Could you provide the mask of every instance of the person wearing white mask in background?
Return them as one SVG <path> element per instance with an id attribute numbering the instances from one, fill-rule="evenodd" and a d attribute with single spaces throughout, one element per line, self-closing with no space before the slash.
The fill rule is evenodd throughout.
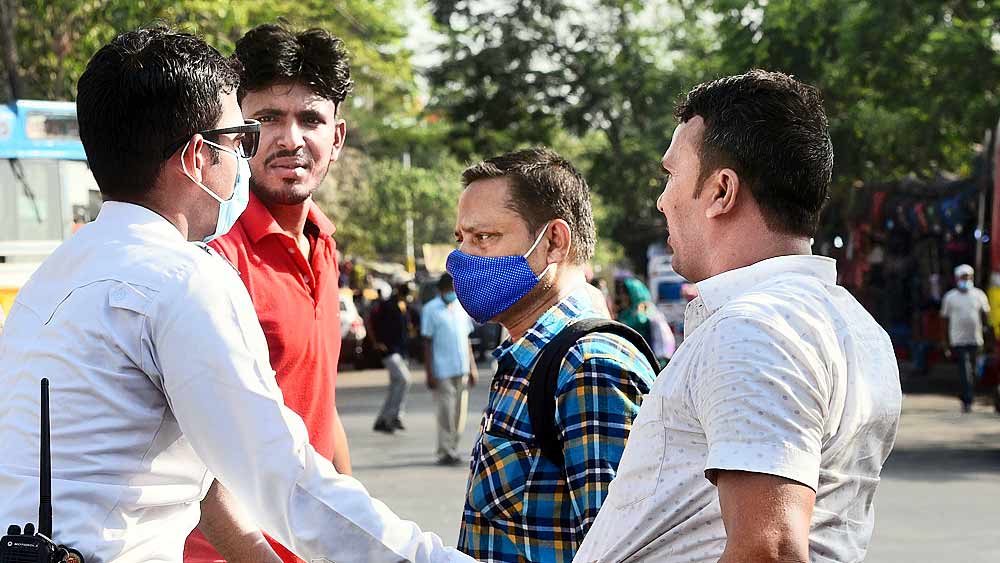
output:
<path id="1" fill-rule="evenodd" d="M 78 83 L 79 133 L 105 202 L 97 219 L 60 246 L 17 295 L 0 346 L 0 383 L 5 393 L 0 408 L 0 492 L 0 521 L 27 522 L 37 513 L 39 378 L 51 379 L 54 541 L 79 549 L 87 561 L 99 563 L 180 563 L 185 539 L 199 520 L 199 504 L 215 478 L 230 491 L 252 521 L 305 560 L 347 562 L 419 562 L 472 561 L 410 522 L 403 521 L 312 448 L 303 420 L 285 406 L 269 362 L 267 344 L 249 295 L 236 270 L 204 244 L 228 232 L 246 206 L 249 195 L 249 160 L 256 151 L 260 124 L 244 119 L 235 96 L 239 78 L 232 62 L 196 37 L 157 27 L 123 33 L 95 53 Z M 259 554 L 241 561 L 277 561 L 261 537 Z"/>
<path id="2" fill-rule="evenodd" d="M 948 320 L 947 340 L 944 344 L 945 356 L 954 356 L 958 364 L 962 407 L 962 413 L 972 412 L 978 356 L 984 344 L 983 329 L 989 323 L 990 306 L 986 294 L 973 285 L 974 270 L 970 265 L 962 264 L 954 269 L 956 287 L 946 293 L 942 301 L 941 316 Z"/>

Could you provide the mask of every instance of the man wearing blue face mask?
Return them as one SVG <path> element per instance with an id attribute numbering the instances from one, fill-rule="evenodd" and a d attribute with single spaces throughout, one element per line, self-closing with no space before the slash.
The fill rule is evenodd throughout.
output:
<path id="1" fill-rule="evenodd" d="M 479 560 L 497 562 L 571 562 L 607 495 L 643 394 L 648 393 L 656 373 L 640 348 L 649 347 L 618 334 L 594 332 L 568 342 L 563 338 L 582 323 L 606 322 L 607 312 L 600 295 L 595 299 L 583 269 L 592 256 L 596 238 L 587 183 L 568 161 L 548 149 L 528 149 L 489 159 L 465 170 L 455 235 L 460 246 L 447 261 L 459 301 L 476 322 L 498 321 L 511 335 L 494 354 L 499 362 L 479 435 L 472 454 L 471 472 L 458 548 Z"/>
<path id="2" fill-rule="evenodd" d="M 974 269 L 965 263 L 953 269 L 957 286 L 945 294 L 942 301 L 941 316 L 948 320 L 947 342 L 945 342 L 946 355 L 954 355 L 959 366 L 962 412 L 967 413 L 971 411 L 973 405 L 978 354 L 984 344 L 983 327 L 988 324 L 990 309 L 988 298 L 984 292 L 973 285 Z"/>
<path id="3" fill-rule="evenodd" d="M 94 54 L 79 82 L 77 104 L 80 136 L 105 202 L 96 221 L 81 228 L 46 260 L 17 296 L 0 344 L 0 385 L 5 390 L 0 415 L 0 492 L 0 521 L 27 522 L 37 514 L 39 378 L 51 381 L 51 439 L 54 540 L 77 548 L 88 561 L 103 563 L 181 563 L 184 540 L 200 520 L 199 505 L 215 478 L 237 499 L 255 533 L 260 527 L 305 560 L 348 562 L 472 561 L 394 514 L 351 477 L 343 475 L 310 445 L 308 432 L 299 415 L 285 407 L 269 361 L 267 343 L 250 298 L 236 270 L 204 243 L 226 233 L 247 205 L 247 160 L 256 152 L 259 124 L 245 121 L 236 100 L 238 76 L 234 63 L 196 37 L 160 27 L 123 33 Z M 238 561 L 280 562 L 258 533 Z"/>

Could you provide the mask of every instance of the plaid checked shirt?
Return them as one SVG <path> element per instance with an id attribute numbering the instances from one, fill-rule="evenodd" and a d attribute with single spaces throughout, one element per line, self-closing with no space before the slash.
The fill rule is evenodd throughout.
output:
<path id="1" fill-rule="evenodd" d="M 473 450 L 470 477 L 458 549 L 485 563 L 570 562 L 606 498 L 610 481 L 614 478 L 633 419 L 637 415 L 642 396 L 648 392 L 656 375 L 641 354 L 630 343 L 614 335 L 597 333 L 585 336 L 569 351 L 560 371 L 557 389 L 556 425 L 562 439 L 565 462 L 563 468 L 544 458 L 536 445 L 528 413 L 527 385 L 530 372 L 544 345 L 573 320 L 599 317 L 586 290 L 581 288 L 552 308 L 517 342 L 507 341 L 493 353 L 499 362 L 478 439 Z"/>

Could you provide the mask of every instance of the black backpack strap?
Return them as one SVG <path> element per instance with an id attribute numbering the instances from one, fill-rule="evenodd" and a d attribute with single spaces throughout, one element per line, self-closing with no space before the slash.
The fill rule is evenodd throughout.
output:
<path id="1" fill-rule="evenodd" d="M 561 444 L 555 422 L 556 396 L 560 367 L 569 351 L 580 339 L 589 334 L 597 332 L 620 336 L 635 346 L 645 358 L 655 373 L 659 372 L 658 360 L 648 344 L 638 332 L 623 324 L 607 319 L 596 318 L 580 320 L 568 325 L 543 347 L 540 356 L 531 372 L 528 384 L 528 407 L 530 420 L 537 444 L 544 456 L 561 467 L 564 461 Z"/>

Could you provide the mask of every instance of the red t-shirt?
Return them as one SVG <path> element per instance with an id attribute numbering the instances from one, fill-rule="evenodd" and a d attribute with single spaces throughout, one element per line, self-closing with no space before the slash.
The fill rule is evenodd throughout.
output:
<path id="1" fill-rule="evenodd" d="M 334 226 L 314 203 L 310 203 L 305 233 L 310 239 L 312 250 L 309 262 L 302 254 L 295 240 L 284 232 L 261 201 L 251 194 L 248 207 L 228 234 L 210 243 L 236 267 L 250 295 L 267 340 L 271 364 L 286 405 L 302 417 L 309 434 L 310 443 L 319 454 L 333 460 L 333 421 L 337 367 L 341 342 L 339 293 Z M 183 559 L 187 563 L 219 562 L 223 560 L 196 528 L 186 542 Z M 296 556 L 269 537 L 271 544 L 286 563 L 300 561 Z"/>

